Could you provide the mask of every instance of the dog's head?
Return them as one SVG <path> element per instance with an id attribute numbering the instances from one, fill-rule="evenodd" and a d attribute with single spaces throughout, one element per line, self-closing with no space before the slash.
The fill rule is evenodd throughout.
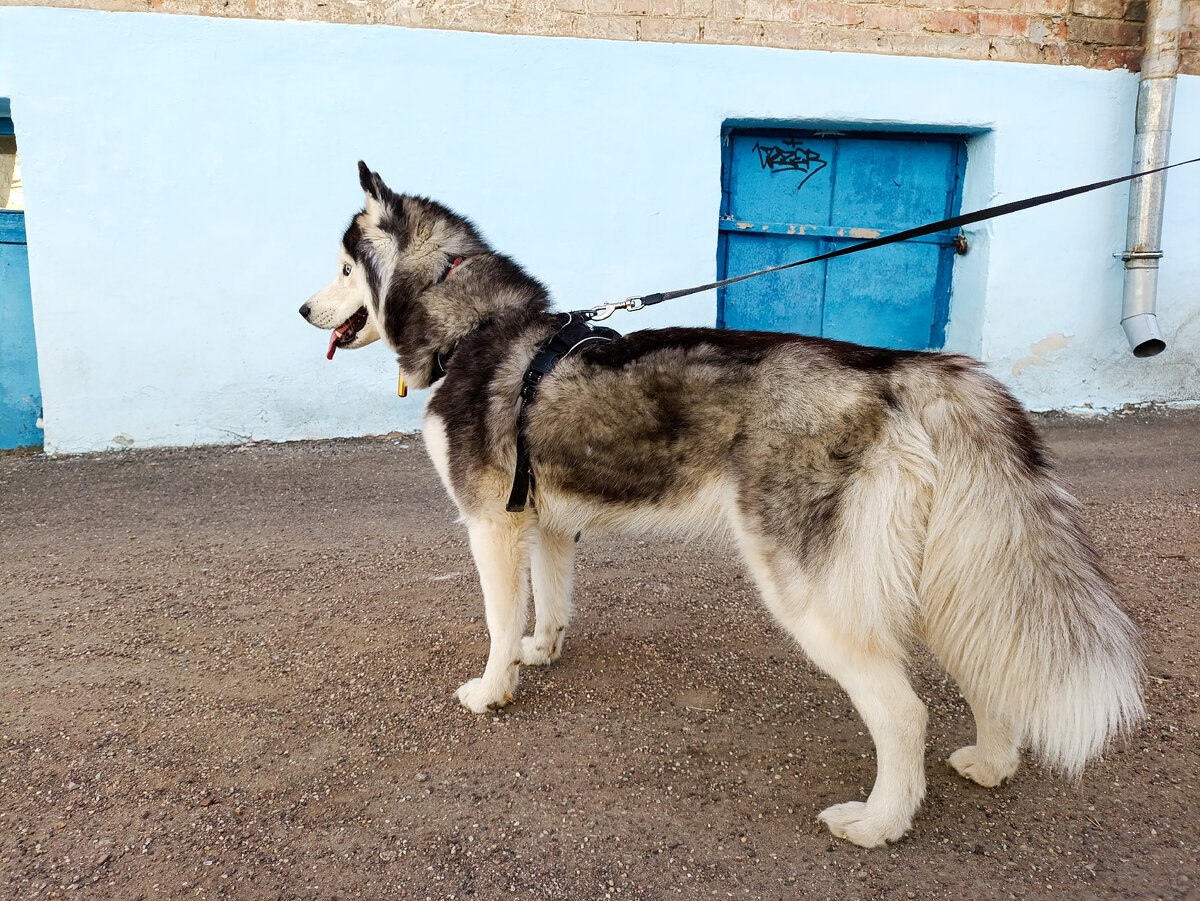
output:
<path id="1" fill-rule="evenodd" d="M 392 243 L 380 228 L 388 208 L 400 201 L 361 160 L 359 164 L 360 182 L 367 198 L 364 210 L 356 215 L 344 233 L 337 257 L 337 274 L 332 282 L 317 292 L 298 311 L 309 322 L 320 329 L 333 330 L 327 355 L 331 360 L 337 348 L 356 348 L 365 346 L 381 338 L 378 296 L 380 267 L 374 266 L 369 244 L 364 243 L 364 236 L 371 233 L 376 239 L 376 244 L 385 249 Z"/>
<path id="2" fill-rule="evenodd" d="M 345 230 L 337 258 L 337 273 L 333 281 L 310 298 L 300 309 L 301 316 L 316 327 L 333 331 L 327 355 L 331 358 L 337 348 L 360 348 L 382 338 L 394 352 L 401 352 L 405 322 L 410 318 L 411 304 L 423 292 L 443 279 L 456 259 L 488 249 L 471 224 L 426 198 L 396 194 L 362 160 L 358 164 L 360 183 L 365 195 L 365 206 Z"/>

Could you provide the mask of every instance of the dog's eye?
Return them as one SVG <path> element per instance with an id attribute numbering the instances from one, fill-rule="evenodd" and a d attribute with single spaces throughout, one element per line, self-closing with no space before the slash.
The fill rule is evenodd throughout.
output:
<path id="1" fill-rule="evenodd" d="M 348 262 L 342 266 L 342 275 L 348 277 L 351 273 L 351 266 Z"/>

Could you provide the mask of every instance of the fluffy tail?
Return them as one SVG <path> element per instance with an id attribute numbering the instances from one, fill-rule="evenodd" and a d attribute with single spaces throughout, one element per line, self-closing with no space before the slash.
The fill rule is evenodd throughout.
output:
<path id="1" fill-rule="evenodd" d="M 939 462 L 929 521 L 920 595 L 925 642 L 957 681 L 977 714 L 1006 723 L 1019 741 L 1052 767 L 1076 776 L 1115 734 L 1134 726 L 1144 716 L 1141 695 L 1143 672 L 1138 636 L 1082 527 L 1078 502 L 1059 485 L 1045 447 L 1023 409 L 1000 384 L 975 368 L 956 364 L 941 383 L 940 399 L 924 407 L 922 418 Z"/>

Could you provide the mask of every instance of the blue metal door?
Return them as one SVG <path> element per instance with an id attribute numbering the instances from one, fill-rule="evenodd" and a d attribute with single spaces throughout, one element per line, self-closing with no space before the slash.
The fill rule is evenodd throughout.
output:
<path id="1" fill-rule="evenodd" d="M 719 237 L 719 279 L 809 257 L 853 243 L 958 214 L 966 152 L 963 136 L 929 135 L 892 135 L 765 130 L 727 132 L 723 145 L 723 197 Z M 718 296 L 718 325 L 729 328 L 786 331 L 896 348 L 923 349 L 941 347 L 947 320 L 955 235 L 941 234 L 764 276 L 724 288 Z"/>
<path id="2" fill-rule="evenodd" d="M 42 446 L 42 431 L 36 426 L 42 410 L 34 336 L 24 212 L 0 209 L 0 449 Z M 11 119 L 0 114 L 0 136 L 11 136 L 13 132 Z"/>

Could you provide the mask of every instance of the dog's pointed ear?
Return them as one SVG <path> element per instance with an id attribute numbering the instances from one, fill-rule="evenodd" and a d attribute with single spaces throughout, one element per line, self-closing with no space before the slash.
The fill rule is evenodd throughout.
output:
<path id="1" fill-rule="evenodd" d="M 377 173 L 373 173 L 364 161 L 360 160 L 358 163 L 358 169 L 361 186 L 364 192 L 378 200 L 380 199 L 380 186 L 382 183 Z"/>
<path id="2" fill-rule="evenodd" d="M 393 196 L 378 173 L 371 171 L 364 161 L 359 161 L 359 168 L 360 184 L 365 193 L 365 210 L 369 215 L 377 218 L 382 216 L 389 197 Z"/>

